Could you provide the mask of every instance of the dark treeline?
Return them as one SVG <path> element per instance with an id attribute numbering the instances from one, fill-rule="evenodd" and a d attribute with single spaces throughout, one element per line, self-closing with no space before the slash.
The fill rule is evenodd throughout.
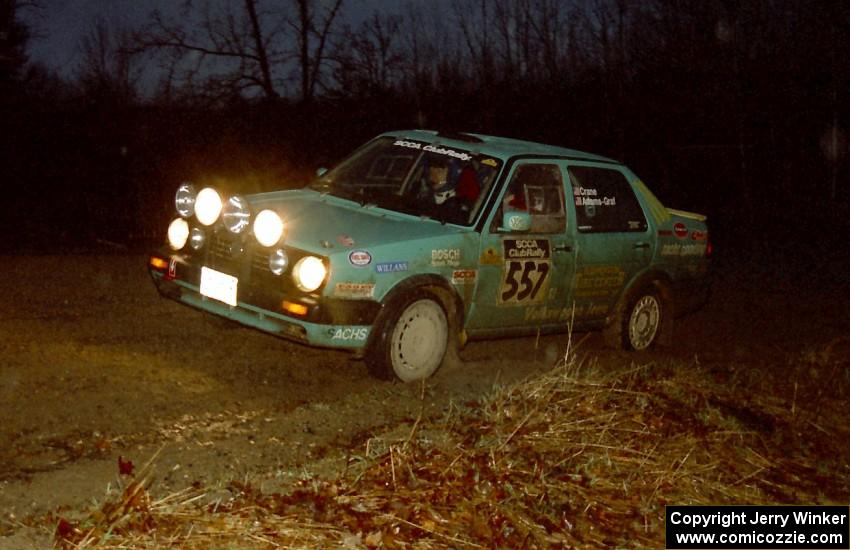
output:
<path id="1" fill-rule="evenodd" d="M 170 214 L 171 194 L 180 181 L 212 182 L 245 191 L 301 185 L 318 166 L 328 165 L 366 139 L 384 130 L 412 127 L 473 131 L 541 141 L 607 155 L 627 162 L 669 206 L 707 213 L 718 244 L 731 247 L 743 239 L 749 251 L 768 243 L 807 242 L 848 230 L 850 168 L 846 132 L 850 109 L 850 4 L 844 1 L 774 0 L 446 0 L 440 3 L 391 3 L 393 12 L 377 12 L 354 25 L 345 1 L 294 0 L 288 4 L 261 1 L 188 3 L 178 18 L 155 13 L 143 27 L 117 30 L 97 21 L 80 46 L 80 64 L 70 78 L 60 78 L 26 59 L 27 28 L 20 23 L 21 0 L 0 0 L 0 97 L 2 101 L 3 229 L 21 235 L 30 245 L 84 243 L 97 239 L 125 243 L 160 237 Z"/>

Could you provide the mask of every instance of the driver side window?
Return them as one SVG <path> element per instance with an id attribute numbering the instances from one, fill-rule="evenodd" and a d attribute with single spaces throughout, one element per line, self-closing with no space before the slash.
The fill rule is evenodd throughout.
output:
<path id="1" fill-rule="evenodd" d="M 517 165 L 505 191 L 496 220 L 501 220 L 504 213 L 514 211 L 525 211 L 530 215 L 531 221 L 530 233 L 561 233 L 565 231 L 566 219 L 564 200 L 564 186 L 560 168 L 553 164 L 531 163 Z"/>

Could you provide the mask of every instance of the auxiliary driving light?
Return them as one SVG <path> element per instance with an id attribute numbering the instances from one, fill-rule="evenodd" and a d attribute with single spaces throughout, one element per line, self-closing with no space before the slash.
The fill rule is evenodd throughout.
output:
<path id="1" fill-rule="evenodd" d="M 169 244 L 174 250 L 181 250 L 185 245 L 189 236 L 189 226 L 185 219 L 181 218 L 175 218 L 169 225 L 167 233 L 167 236 Z"/>
<path id="2" fill-rule="evenodd" d="M 196 227 L 192 228 L 189 239 L 190 247 L 194 250 L 198 250 L 203 247 L 206 240 L 206 236 L 204 230 L 200 228 Z"/>
<path id="3" fill-rule="evenodd" d="M 201 190 L 198 194 L 195 203 L 195 215 L 199 222 L 204 225 L 209 226 L 216 222 L 222 210 L 222 202 L 220 196 L 214 189 L 208 187 Z"/>
<path id="4" fill-rule="evenodd" d="M 267 247 L 273 246 L 279 242 L 284 232 L 284 222 L 276 212 L 267 209 L 260 212 L 256 217 L 253 227 L 254 234 L 260 244 Z"/>
<path id="5" fill-rule="evenodd" d="M 195 213 L 195 203 L 197 194 L 193 185 L 189 183 L 184 183 L 179 186 L 175 196 L 175 207 L 178 214 L 183 218 L 189 218 Z"/>
<path id="6" fill-rule="evenodd" d="M 228 199 L 222 210 L 222 216 L 223 222 L 229 231 L 235 234 L 242 233 L 248 226 L 250 222 L 250 211 L 246 199 L 238 195 L 234 195 Z"/>
<path id="7" fill-rule="evenodd" d="M 269 268 L 272 273 L 276 275 L 281 275 L 287 267 L 289 263 L 288 255 L 286 253 L 283 249 L 277 249 L 269 256 Z"/>

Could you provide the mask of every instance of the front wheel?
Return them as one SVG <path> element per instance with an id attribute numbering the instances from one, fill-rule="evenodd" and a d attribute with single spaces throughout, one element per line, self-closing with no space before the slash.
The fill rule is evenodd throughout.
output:
<path id="1" fill-rule="evenodd" d="M 663 303 L 659 294 L 654 288 L 648 287 L 633 294 L 625 303 L 625 307 L 619 310 L 616 317 L 606 331 L 607 341 L 617 347 L 621 347 L 628 350 L 641 351 L 648 349 L 656 343 L 660 336 L 664 310 Z"/>
<path id="2" fill-rule="evenodd" d="M 437 370 L 443 361 L 447 350 L 449 329 L 445 311 L 437 298 L 431 293 L 425 290 L 418 290 L 389 302 L 376 320 L 375 327 L 365 358 L 368 368 L 372 374 L 382 378 L 397 378 L 404 382 L 410 382 L 427 378 Z"/>

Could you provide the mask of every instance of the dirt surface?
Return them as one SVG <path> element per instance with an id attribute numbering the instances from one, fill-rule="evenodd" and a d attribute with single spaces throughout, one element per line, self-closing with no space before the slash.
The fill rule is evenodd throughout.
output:
<path id="1" fill-rule="evenodd" d="M 140 467 L 156 454 L 154 493 L 164 495 L 196 483 L 208 488 L 211 496 L 235 479 L 258 479 L 262 488 L 276 491 L 305 476 L 340 470 L 352 456 L 368 453 L 391 431 L 413 423 L 418 414 L 436 415 L 457 403 L 478 399 L 497 386 L 550 369 L 566 351 L 567 336 L 471 343 L 463 352 L 464 364 L 443 369 L 426 386 L 384 382 L 369 378 L 364 364 L 345 353 L 308 348 L 217 320 L 159 297 L 146 274 L 144 254 L 87 254 L 52 256 L 7 256 L 0 258 L 0 273 L 5 291 L 0 300 L 0 547 L 38 546 L 50 532 L 26 530 L 21 522 L 51 510 L 70 515 L 102 498 L 117 477 L 119 456 Z M 604 349 L 600 335 L 574 335 L 581 353 L 603 363 L 678 359 L 681 363 L 716 369 L 724 377 L 745 370 L 780 376 L 791 359 L 822 350 L 829 342 L 850 334 L 846 289 L 838 275 L 804 279 L 752 273 L 742 276 L 720 275 L 714 297 L 705 309 L 676 323 L 676 346 L 639 356 Z"/>

